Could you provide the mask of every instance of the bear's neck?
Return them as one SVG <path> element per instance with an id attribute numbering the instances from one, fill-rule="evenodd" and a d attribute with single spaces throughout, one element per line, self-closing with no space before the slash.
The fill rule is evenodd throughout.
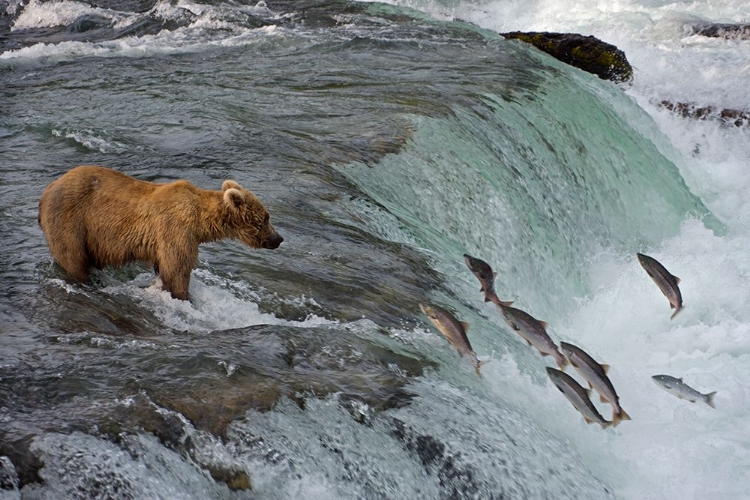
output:
<path id="1" fill-rule="evenodd" d="M 200 226 L 201 230 L 198 235 L 199 243 L 207 243 L 227 238 L 227 226 L 226 222 L 228 217 L 227 209 L 223 198 L 224 194 L 223 191 L 204 191 L 203 195 L 201 198 L 200 216 L 201 221 Z"/>

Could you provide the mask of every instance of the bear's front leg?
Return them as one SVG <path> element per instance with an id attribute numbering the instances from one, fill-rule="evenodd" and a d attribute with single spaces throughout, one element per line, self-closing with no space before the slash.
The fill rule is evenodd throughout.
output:
<path id="1" fill-rule="evenodd" d="M 161 268 L 159 274 L 162 281 L 163 289 L 170 292 L 171 296 L 176 299 L 185 300 L 189 300 L 189 282 L 191 269 L 176 270 L 171 273 L 169 269 Z"/>
<path id="2" fill-rule="evenodd" d="M 183 246 L 188 247 L 188 251 L 175 251 L 175 248 L 164 248 L 159 253 L 155 262 L 158 267 L 158 272 L 163 284 L 163 289 L 170 292 L 172 297 L 181 300 L 189 300 L 189 285 L 191 272 L 193 268 L 197 263 L 197 255 L 198 257 L 197 245 L 184 244 Z M 175 245 L 178 249 L 180 245 Z"/>
<path id="3" fill-rule="evenodd" d="M 188 290 L 190 287 L 190 273 L 198 259 L 197 251 L 195 257 L 189 255 L 181 257 L 173 255 L 169 259 L 164 256 L 158 259 L 159 271 L 159 277 L 161 278 L 162 288 L 172 294 L 173 299 L 188 300 Z"/>

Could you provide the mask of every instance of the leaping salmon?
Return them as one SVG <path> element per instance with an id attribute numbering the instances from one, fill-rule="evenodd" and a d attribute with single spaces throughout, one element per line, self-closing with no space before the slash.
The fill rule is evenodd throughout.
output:
<path id="1" fill-rule="evenodd" d="M 662 264 L 652 257 L 639 253 L 636 254 L 641 265 L 656 284 L 664 295 L 669 299 L 670 307 L 676 309 L 669 319 L 671 319 L 680 312 L 683 306 L 681 293 L 678 286 L 681 280 L 677 277 L 671 274 Z"/>
<path id="2" fill-rule="evenodd" d="M 458 352 L 462 356 L 468 357 L 474 365 L 478 375 L 481 375 L 479 370 L 483 363 L 479 361 L 473 350 L 466 334 L 469 327 L 468 323 L 458 321 L 451 313 L 437 306 L 433 305 L 420 304 L 420 309 Z"/>
<path id="3" fill-rule="evenodd" d="M 509 306 L 498 300 L 496 304 L 507 324 L 523 338 L 529 345 L 534 347 L 539 351 L 542 356 L 552 356 L 560 369 L 564 371 L 567 361 L 558 348 L 549 336 L 546 331 L 547 324 L 543 321 L 539 321 L 526 312 L 516 308 Z"/>
<path id="4" fill-rule="evenodd" d="M 578 347 L 565 342 L 560 342 L 560 348 L 572 365 L 578 372 L 588 383 L 590 388 L 594 389 L 599 393 L 601 402 L 609 402 L 612 406 L 613 410 L 612 421 L 612 426 L 615 427 L 623 420 L 631 420 L 630 416 L 623 410 L 619 404 L 619 398 L 612 384 L 607 375 L 609 366 L 600 364 L 593 359 L 590 355 Z"/>
<path id="5" fill-rule="evenodd" d="M 703 394 L 684 383 L 681 378 L 677 378 L 667 375 L 656 375 L 652 377 L 655 383 L 671 394 L 681 399 L 685 399 L 691 402 L 702 401 L 711 407 L 715 408 L 713 400 L 716 392 L 712 392 L 707 394 Z"/>
<path id="6" fill-rule="evenodd" d="M 485 294 L 485 302 L 490 301 L 490 297 L 495 294 L 494 289 L 494 280 L 497 274 L 492 270 L 491 266 L 484 261 L 466 254 L 463 255 L 466 264 L 479 281 L 481 286 L 480 291 Z"/>
<path id="7" fill-rule="evenodd" d="M 591 390 L 585 389 L 571 377 L 565 373 L 554 368 L 548 367 L 546 369 L 549 377 L 554 384 L 566 397 L 582 415 L 587 423 L 590 424 L 595 422 L 601 425 L 602 428 L 610 427 L 613 423 L 605 420 L 594 406 L 589 397 Z"/>

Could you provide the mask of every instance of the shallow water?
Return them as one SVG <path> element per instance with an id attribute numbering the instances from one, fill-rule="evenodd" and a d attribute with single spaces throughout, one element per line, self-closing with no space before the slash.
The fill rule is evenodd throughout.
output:
<path id="1" fill-rule="evenodd" d="M 681 121 L 653 105 L 667 87 L 666 76 L 646 65 L 624 90 L 473 25 L 379 4 L 99 3 L 10 3 L 0 26 L 13 26 L 0 43 L 0 199 L 4 248 L 0 262 L 0 454 L 10 457 L 16 471 L 0 478 L 0 498 L 607 498 L 742 497 L 750 474 L 750 444 L 742 431 L 748 406 L 747 223 L 742 192 L 747 177 L 738 165 L 747 145 L 747 130 Z M 260 196 L 285 241 L 277 251 L 253 251 L 231 241 L 203 245 L 190 283 L 191 302 L 173 301 L 150 269 L 138 264 L 96 272 L 91 285 L 72 285 L 53 263 L 36 222 L 38 197 L 49 182 L 75 164 L 103 164 L 148 181 L 184 179 L 213 190 L 230 177 Z M 573 342 L 612 367 L 611 377 L 632 420 L 608 431 L 587 425 L 544 375 L 546 361 L 511 332 L 481 295 L 461 256 L 465 251 L 487 260 L 498 273 L 499 295 L 549 323 L 552 339 Z M 551 27 L 586 29 L 578 17 L 552 17 L 557 7 L 539 2 L 536 20 L 516 11 L 517 25 L 477 17 L 478 5 L 413 5 L 439 17 L 463 17 L 491 30 Z M 445 305 L 470 324 L 469 337 L 484 366 L 480 379 L 418 311 L 420 301 Z M 637 250 L 651 254 L 681 278 L 686 308 L 670 323 L 668 303 L 634 259 Z M 717 390 L 717 410 L 675 399 L 648 380 L 665 371 L 706 392 Z M 621 19 L 617 33 L 636 68 L 648 58 L 648 36 L 632 37 L 632 13 L 609 12 L 598 21 Z M 710 104 L 741 105 L 738 95 Z M 254 489 L 237 490 L 247 476 Z"/>

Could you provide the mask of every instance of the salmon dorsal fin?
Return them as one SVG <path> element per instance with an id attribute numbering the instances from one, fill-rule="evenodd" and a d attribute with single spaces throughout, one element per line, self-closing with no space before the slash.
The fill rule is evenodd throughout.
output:
<path id="1" fill-rule="evenodd" d="M 465 332 L 467 332 L 470 326 L 469 323 L 463 322 L 464 321 L 460 322 Z"/>
<path id="2" fill-rule="evenodd" d="M 608 374 L 608 372 L 610 368 L 610 366 L 606 364 L 602 364 L 600 365 L 602 369 L 605 374 Z"/>
<path id="3" fill-rule="evenodd" d="M 584 391 L 589 398 L 591 397 L 592 389 L 590 388 L 588 389 L 584 389 Z"/>
<path id="4" fill-rule="evenodd" d="M 544 330 L 546 330 L 548 326 L 548 323 L 544 321 L 539 321 L 540 324 Z"/>
<path id="5" fill-rule="evenodd" d="M 681 281 L 681 279 L 680 278 L 673 275 L 672 276 L 672 277 L 675 281 L 676 284 L 679 285 Z"/>

